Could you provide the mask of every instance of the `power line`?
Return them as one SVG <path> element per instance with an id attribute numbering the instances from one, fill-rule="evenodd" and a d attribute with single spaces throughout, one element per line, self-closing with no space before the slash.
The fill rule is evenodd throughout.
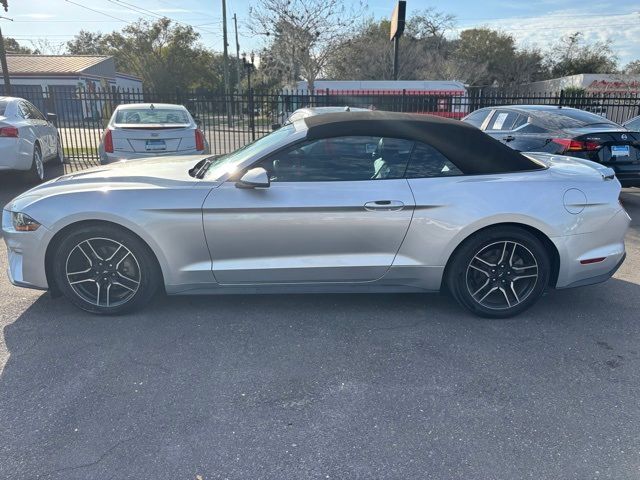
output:
<path id="1" fill-rule="evenodd" d="M 75 2 L 71 0 L 65 0 L 66 2 L 80 7 L 103 15 L 111 18 L 117 20 L 127 23 L 131 23 L 130 21 L 119 18 L 101 11 L 86 6 Z"/>
<path id="2" fill-rule="evenodd" d="M 483 17 L 473 18 L 469 17 L 465 18 L 460 18 L 457 20 L 466 21 L 480 21 L 487 20 L 491 21 L 510 20 L 515 20 L 538 19 L 543 18 L 547 19 L 562 18 L 585 17 L 611 17 L 635 15 L 640 15 L 640 12 L 634 11 L 634 12 L 607 14 L 556 14 L 550 13 L 545 16 L 540 15 L 534 16 L 523 16 L 501 17 Z"/>
<path id="3" fill-rule="evenodd" d="M 574 25 L 556 25 L 558 26 L 537 27 L 523 27 L 503 28 L 500 26 L 492 26 L 500 30 L 516 32 L 523 31 L 540 30 L 569 29 L 576 31 L 586 30 L 595 28 L 602 29 L 602 25 L 596 25 L 586 26 L 582 25 L 578 27 Z M 639 26 L 637 22 L 632 23 L 608 24 L 607 27 L 634 26 Z M 458 30 L 463 30 L 484 27 L 480 23 L 475 25 L 467 25 L 456 29 Z"/>
<path id="4" fill-rule="evenodd" d="M 109 2 L 114 4 L 128 9 L 138 13 L 141 13 L 153 16 L 157 18 L 167 18 L 175 22 L 175 23 L 191 27 L 192 28 L 196 28 L 205 32 L 214 33 L 210 31 L 199 27 L 195 27 L 192 25 L 167 16 L 159 14 L 150 10 L 130 4 L 122 0 L 106 0 Z"/>

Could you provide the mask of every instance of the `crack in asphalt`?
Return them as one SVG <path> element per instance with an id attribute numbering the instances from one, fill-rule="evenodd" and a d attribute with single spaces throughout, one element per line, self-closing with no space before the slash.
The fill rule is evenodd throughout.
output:
<path id="1" fill-rule="evenodd" d="M 82 464 L 53 470 L 45 472 L 41 474 L 37 474 L 36 476 L 31 478 L 35 480 L 45 478 L 64 472 L 74 471 L 75 470 L 92 467 L 97 465 L 100 463 L 119 447 L 126 443 L 127 443 L 140 437 L 142 435 L 140 434 L 129 438 L 121 440 L 116 443 L 99 456 L 95 461 Z"/>

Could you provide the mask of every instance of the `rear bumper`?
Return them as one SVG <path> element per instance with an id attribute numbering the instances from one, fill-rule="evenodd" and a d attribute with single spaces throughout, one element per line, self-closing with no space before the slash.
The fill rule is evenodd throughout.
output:
<path id="1" fill-rule="evenodd" d="M 622 263 L 626 255 L 625 250 L 624 238 L 631 220 L 624 209 L 620 209 L 603 228 L 595 232 L 552 238 L 560 257 L 560 264 L 556 288 L 568 288 L 598 283 L 606 280 L 613 275 Z M 598 263 L 581 264 L 582 260 L 596 259 L 596 258 L 605 258 Z"/>
<path id="2" fill-rule="evenodd" d="M 561 288 L 572 288 L 579 287 L 601 283 L 607 280 L 612 277 L 624 262 L 626 258 L 626 253 L 624 253 L 614 268 L 607 272 L 596 276 L 587 278 L 580 280 Z"/>
<path id="3" fill-rule="evenodd" d="M 0 141 L 0 171 L 27 170 L 31 167 L 32 157 L 20 151 L 18 143 L 12 138 L 2 138 Z M 9 142 L 5 142 L 4 140 L 9 140 Z"/>

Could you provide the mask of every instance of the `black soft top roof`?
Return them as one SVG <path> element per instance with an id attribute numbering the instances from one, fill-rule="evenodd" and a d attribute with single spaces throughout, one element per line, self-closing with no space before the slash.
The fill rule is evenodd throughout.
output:
<path id="1" fill-rule="evenodd" d="M 501 173 L 541 169 L 546 168 L 496 140 L 474 127 L 461 121 L 428 115 L 375 111 L 349 112 L 329 113 L 305 118 L 304 121 L 308 127 L 307 140 L 341 136 L 377 136 L 399 138 L 422 142 L 435 147 L 466 174 L 478 174 Z"/>

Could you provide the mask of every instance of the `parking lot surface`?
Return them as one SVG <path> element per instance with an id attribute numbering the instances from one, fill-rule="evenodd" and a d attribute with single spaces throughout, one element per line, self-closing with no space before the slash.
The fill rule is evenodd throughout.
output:
<path id="1" fill-rule="evenodd" d="M 435 295 L 293 295 L 161 298 L 139 314 L 108 318 L 92 316 L 75 309 L 63 299 L 51 299 L 46 293 L 15 288 L 0 275 L 0 479 L 325 479 L 521 479 L 638 479 L 640 473 L 640 225 L 640 188 L 623 192 L 622 201 L 634 220 L 627 237 L 628 259 L 613 279 L 603 284 L 572 290 L 550 292 L 535 307 L 514 320 L 484 320 L 469 315 L 447 297 Z M 26 188 L 16 176 L 0 177 L 0 201 L 2 205 Z M 6 247 L 0 242 L 0 270 L 6 270 Z"/>

